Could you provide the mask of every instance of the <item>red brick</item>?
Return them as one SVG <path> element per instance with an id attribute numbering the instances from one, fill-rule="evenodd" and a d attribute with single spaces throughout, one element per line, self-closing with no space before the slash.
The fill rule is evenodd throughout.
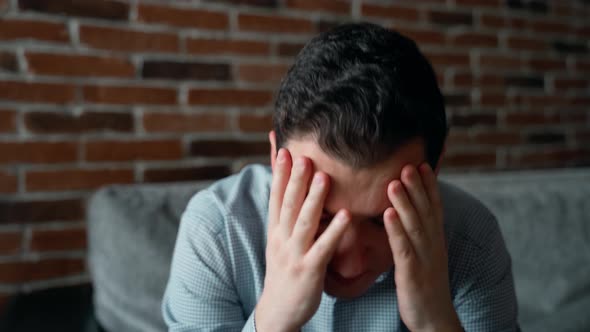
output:
<path id="1" fill-rule="evenodd" d="M 269 83 L 278 84 L 285 75 L 290 67 L 290 65 L 280 64 L 270 64 L 266 65 L 258 64 L 243 64 L 239 65 L 238 72 L 238 76 L 241 81 L 261 83 Z"/>
<path id="2" fill-rule="evenodd" d="M 495 127 L 497 124 L 497 116 L 495 113 L 475 112 L 469 112 L 471 113 L 456 114 L 452 114 L 451 119 L 452 127 L 466 127 L 471 128 L 475 126 L 488 126 Z"/>
<path id="3" fill-rule="evenodd" d="M 509 48 L 517 50 L 538 51 L 542 51 L 548 48 L 547 42 L 537 39 L 522 37 L 509 37 L 507 43 Z"/>
<path id="4" fill-rule="evenodd" d="M 492 28 L 504 28 L 508 26 L 508 23 L 505 17 L 491 14 L 482 14 L 480 18 L 480 22 L 482 26 Z"/>
<path id="5" fill-rule="evenodd" d="M 443 157 L 442 164 L 446 167 L 469 167 L 484 166 L 488 166 L 492 167 L 496 165 L 496 154 L 493 152 L 456 152 L 452 153 L 446 153 Z"/>
<path id="6" fill-rule="evenodd" d="M 68 16 L 75 16 L 116 20 L 128 20 L 129 4 L 117 1 L 103 0 L 83 1 L 85 0 L 53 0 L 49 1 L 43 0 L 19 0 L 19 9 L 26 11 L 34 11 L 52 14 L 64 14 Z"/>
<path id="7" fill-rule="evenodd" d="M 111 57 L 106 57 L 79 55 L 51 54 L 50 53 L 27 53 L 26 57 L 28 64 L 28 68 L 31 73 L 45 75 L 72 76 L 87 76 L 110 77 L 133 77 L 135 73 L 135 69 L 132 63 L 126 59 Z"/>
<path id="8" fill-rule="evenodd" d="M 525 105 L 535 107 L 551 107 L 567 105 L 567 98 L 562 95 L 549 95 L 545 94 L 535 95 L 529 95 L 520 93 L 515 95 L 511 95 L 509 99 L 509 104 L 519 106 Z"/>
<path id="9" fill-rule="evenodd" d="M 151 132 L 184 132 L 188 133 L 197 132 L 205 132 L 209 131 L 214 132 L 229 130 L 229 120 L 227 116 L 223 114 L 190 114 L 168 113 L 148 113 L 143 115 L 143 125 L 146 131 Z"/>
<path id="10" fill-rule="evenodd" d="M 102 49 L 123 51 L 136 52 L 177 52 L 179 49 L 179 39 L 175 34 L 169 33 L 146 32 L 127 29 L 82 25 L 79 32 L 80 38 L 80 42 L 91 47 Z"/>
<path id="11" fill-rule="evenodd" d="M 228 105 L 245 106 L 266 106 L 270 104 L 272 100 L 272 95 L 271 91 L 257 90 L 219 89 L 193 89 L 189 91 L 189 104 L 196 105 Z"/>
<path id="12" fill-rule="evenodd" d="M 0 170 L 0 193 L 16 193 L 18 189 L 18 179 L 17 175 L 13 172 L 11 172 Z"/>
<path id="13" fill-rule="evenodd" d="M 300 43 L 296 43 L 280 42 L 278 46 L 278 55 L 281 56 L 293 57 L 297 55 L 305 45 L 306 44 Z"/>
<path id="14" fill-rule="evenodd" d="M 480 47 L 498 47 L 498 39 L 497 35 L 493 34 L 489 34 L 470 32 L 464 32 L 454 35 L 451 39 L 451 43 L 457 46 Z"/>
<path id="15" fill-rule="evenodd" d="M 80 275 L 85 272 L 85 261 L 81 258 L 51 258 L 38 261 L 0 262 L 0 283 L 20 283 L 38 281 L 50 279 Z"/>
<path id="16" fill-rule="evenodd" d="M 226 3 L 234 5 L 242 5 L 253 6 L 268 7 L 273 8 L 277 7 L 277 1 L 279 0 L 202 0 L 204 1 L 213 3 Z"/>
<path id="17" fill-rule="evenodd" d="M 404 7 L 392 5 L 387 6 L 374 4 L 363 3 L 361 8 L 361 12 L 363 16 L 376 17 L 388 18 L 396 20 L 400 20 L 417 21 L 419 18 L 419 12 L 416 8 L 408 7 Z"/>
<path id="18" fill-rule="evenodd" d="M 256 114 L 247 114 L 241 113 L 239 116 L 239 130 L 246 132 L 267 132 L 272 129 L 272 114 L 264 114 L 260 115 Z"/>
<path id="19" fill-rule="evenodd" d="M 133 132 L 133 117 L 131 113 L 111 112 L 84 112 L 79 115 L 56 112 L 28 112 L 24 114 L 24 121 L 28 131 L 35 133 L 45 134 L 52 133 L 74 133 L 78 134 L 82 133 L 108 131 L 123 132 Z"/>
<path id="20" fill-rule="evenodd" d="M 477 86 L 485 88 L 504 88 L 505 86 L 505 80 L 503 76 L 499 75 L 496 73 L 486 73 L 477 78 Z"/>
<path id="21" fill-rule="evenodd" d="M 69 42 L 69 35 L 66 25 L 61 23 L 52 23 L 35 20 L 0 20 L 0 40 L 7 40 L 30 39 L 42 41 L 57 42 Z"/>
<path id="22" fill-rule="evenodd" d="M 508 155 L 508 164 L 514 166 L 538 166 L 545 165 L 566 166 L 570 163 L 575 162 L 579 162 L 583 160 L 588 160 L 590 157 L 590 150 L 577 149 L 573 148 L 545 148 L 540 151 L 534 151 L 519 153 L 513 153 Z"/>
<path id="23" fill-rule="evenodd" d="M 532 69 L 542 71 L 560 70 L 564 71 L 567 69 L 567 65 L 564 59 L 540 58 L 532 58 L 527 62 Z"/>
<path id="24" fill-rule="evenodd" d="M 73 227 L 75 228 L 57 229 L 33 229 L 30 242 L 30 250 L 35 252 L 54 251 L 67 251 L 84 250 L 87 246 L 86 227 Z"/>
<path id="25" fill-rule="evenodd" d="M 7 255 L 16 254 L 20 252 L 22 246 L 22 242 L 23 236 L 22 231 L 10 231 L 6 232 L 0 232 L 0 255 Z"/>
<path id="26" fill-rule="evenodd" d="M 109 169 L 87 170 L 79 169 L 64 169 L 53 171 L 28 171 L 25 176 L 26 180 L 26 191 L 30 192 L 37 191 L 56 191 L 79 190 L 86 190 L 95 189 L 105 185 L 123 183 L 125 184 L 134 182 L 134 174 L 132 169 L 119 169 L 117 170 Z"/>
<path id="27" fill-rule="evenodd" d="M 469 66 L 469 55 L 465 53 L 449 52 L 445 51 L 443 52 L 425 52 L 427 57 L 431 62 L 435 66 L 465 66 L 465 67 Z"/>
<path id="28" fill-rule="evenodd" d="M 227 13 L 199 9 L 181 8 L 176 8 L 168 6 L 163 6 L 139 4 L 138 9 L 138 20 L 143 22 L 152 23 L 157 23 L 186 28 L 210 29 L 219 30 L 224 30 L 229 28 L 229 19 Z"/>
<path id="29" fill-rule="evenodd" d="M 282 16 L 267 16 L 251 14 L 245 14 L 243 13 L 238 15 L 238 25 L 240 30 L 247 31 L 271 32 L 282 33 L 305 34 L 311 34 L 315 32 L 315 26 L 311 20 Z"/>
<path id="30" fill-rule="evenodd" d="M 146 87 L 144 86 L 84 86 L 83 90 L 84 100 L 91 103 L 114 104 L 147 104 L 168 105 L 172 105 L 176 104 L 177 98 L 177 91 L 172 88 Z"/>
<path id="31" fill-rule="evenodd" d="M 439 31 L 427 29 L 414 28 L 402 27 L 395 27 L 394 25 L 393 29 L 410 38 L 415 41 L 419 45 L 430 44 L 437 45 L 441 45 L 446 42 L 446 38 L 444 34 Z"/>
<path id="32" fill-rule="evenodd" d="M 95 141 L 86 143 L 86 160 L 91 161 L 122 161 L 145 160 L 174 160 L 181 159 L 183 155 L 182 146 L 180 140 L 162 140 L 128 141 L 106 141 Z"/>
<path id="33" fill-rule="evenodd" d="M 142 69 L 142 77 L 147 78 L 156 78 L 182 80 L 210 80 L 227 81 L 231 79 L 231 69 L 229 64 L 223 63 L 210 63 L 200 62 L 148 60 L 149 61 L 144 61 Z"/>
<path id="34" fill-rule="evenodd" d="M 191 54 L 208 55 L 268 55 L 270 52 L 270 44 L 264 41 L 244 40 L 216 39 L 200 39 L 190 38 L 186 40 L 186 51 Z"/>
<path id="35" fill-rule="evenodd" d="M 531 22 L 529 26 L 533 31 L 535 33 L 548 34 L 546 33 L 553 34 L 566 34 L 570 33 L 573 29 L 566 23 L 547 20 L 538 20 L 538 19 Z"/>
<path id="36" fill-rule="evenodd" d="M 351 5 L 349 1 L 331 0 L 287 0 L 285 5 L 289 8 L 311 11 L 320 11 L 333 13 L 338 14 L 349 14 Z"/>
<path id="37" fill-rule="evenodd" d="M 15 111 L 7 110 L 0 109 L 0 133 L 15 133 L 16 131 L 16 113 Z"/>
<path id="38" fill-rule="evenodd" d="M 144 171 L 144 182 L 170 182 L 191 181 L 214 180 L 225 177 L 231 174 L 231 170 L 228 166 L 220 165 L 214 165 L 212 166 L 186 167 L 184 168 L 167 168 L 149 169 Z"/>
<path id="39" fill-rule="evenodd" d="M 505 115 L 504 120 L 508 126 L 521 126 L 540 125 L 551 124 L 559 122 L 559 116 L 556 114 L 546 114 L 542 112 L 510 112 Z"/>
<path id="40" fill-rule="evenodd" d="M 233 140 L 192 141 L 190 148 L 190 155 L 197 157 L 235 157 L 258 156 L 268 155 L 271 147 L 267 141 L 253 141 Z"/>
<path id="41" fill-rule="evenodd" d="M 496 130 L 492 132 L 479 132 L 473 135 L 473 141 L 479 144 L 492 145 L 498 146 L 503 145 L 514 146 L 522 143 L 522 139 L 519 133 L 513 132 L 500 132 Z"/>
<path id="42" fill-rule="evenodd" d="M 37 83 L 33 83 L 14 81 L 0 81 L 0 99 L 19 101 L 45 103 L 66 104 L 74 101 L 75 97 L 75 86 L 68 84 L 63 84 Z"/>
<path id="43" fill-rule="evenodd" d="M 506 96 L 502 93 L 493 93 L 485 92 L 481 94 L 480 99 L 480 105 L 485 106 L 502 106 L 506 104 L 507 100 Z"/>
<path id="44" fill-rule="evenodd" d="M 471 88 L 474 84 L 475 81 L 473 75 L 470 73 L 455 73 L 452 78 L 452 83 L 454 87 L 466 87 Z"/>
<path id="45" fill-rule="evenodd" d="M 454 0 L 455 4 L 459 6 L 465 6 L 470 8 L 468 9 L 470 9 L 475 6 L 482 7 L 500 7 L 502 3 L 502 1 L 498 0 Z"/>
<path id="46" fill-rule="evenodd" d="M 0 72 L 4 71 L 11 72 L 15 73 L 19 71 L 18 59 L 17 58 L 15 53 L 11 52 L 6 52 L 2 51 L 1 53 L 0 51 Z"/>
<path id="47" fill-rule="evenodd" d="M 58 221 L 79 221 L 84 219 L 85 213 L 85 204 L 83 199 L 79 198 L 72 199 L 52 200 L 7 201 L 0 201 L 0 224 L 43 222 Z"/>
<path id="48" fill-rule="evenodd" d="M 590 80 L 581 78 L 559 78 L 554 80 L 554 88 L 557 90 L 563 90 L 567 91 L 573 89 L 585 89 L 590 87 Z"/>
<path id="49" fill-rule="evenodd" d="M 473 24 L 473 15 L 469 12 L 446 11 L 440 10 L 429 10 L 428 15 L 429 21 L 436 24 L 448 26 L 465 25 L 469 25 L 469 26 Z"/>
<path id="50" fill-rule="evenodd" d="M 590 72 L 590 59 L 587 60 L 578 58 L 576 59 L 575 60 L 574 67 L 576 72 L 582 72 L 580 71 L 586 72 Z"/>
<path id="51" fill-rule="evenodd" d="M 522 67 L 523 63 L 519 57 L 517 53 L 512 56 L 498 55 L 490 55 L 482 54 L 479 58 L 479 63 L 480 67 L 485 68 L 497 69 L 498 68 L 514 69 L 518 69 Z"/>
<path id="52" fill-rule="evenodd" d="M 23 142 L 5 142 L 0 142 L 0 163 L 54 163 L 73 162 L 78 160 L 77 143 L 73 142 L 37 142 L 33 141 Z"/>

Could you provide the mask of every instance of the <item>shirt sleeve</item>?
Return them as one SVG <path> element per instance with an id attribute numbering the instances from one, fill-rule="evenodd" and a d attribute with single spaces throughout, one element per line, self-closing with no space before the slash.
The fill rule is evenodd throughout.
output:
<path id="1" fill-rule="evenodd" d="M 162 314 L 170 332 L 241 331 L 255 331 L 253 312 L 245 313 L 241 305 L 233 280 L 230 259 L 225 248 L 227 248 L 222 229 L 224 214 L 215 207 L 214 202 L 204 190 L 193 197 L 189 203 L 181 219 L 172 261 L 170 275 L 162 303 Z"/>
<path id="2" fill-rule="evenodd" d="M 511 265 L 511 260 L 495 218 L 489 217 L 487 224 L 487 237 L 483 243 L 477 244 L 470 240 L 465 240 L 460 245 L 467 268 L 463 269 L 463 274 L 460 278 L 458 289 L 454 297 L 454 305 L 465 332 L 505 332 L 520 331 L 517 319 L 517 303 Z"/>

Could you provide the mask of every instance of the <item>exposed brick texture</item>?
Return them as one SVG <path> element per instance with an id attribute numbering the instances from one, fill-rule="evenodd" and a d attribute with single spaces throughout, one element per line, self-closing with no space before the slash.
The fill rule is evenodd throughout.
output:
<path id="1" fill-rule="evenodd" d="M 34 223 L 52 221 L 74 221 L 84 219 L 84 203 L 82 199 L 61 199 L 56 200 L 47 198 L 47 200 L 10 201 L 0 201 L 0 224 L 21 223 Z"/>
<path id="2" fill-rule="evenodd" d="M 210 180 L 222 178 L 232 173 L 231 172 L 230 168 L 224 165 L 217 165 L 213 166 L 186 167 L 182 168 L 157 168 L 144 170 L 144 182 L 168 182 L 187 181 Z"/>
<path id="3" fill-rule="evenodd" d="M 212 180 L 228 175 L 255 160 L 267 162 L 270 146 L 266 138 L 272 126 L 273 102 L 279 83 L 306 42 L 317 33 L 351 21 L 372 21 L 411 37 L 432 63 L 445 100 L 451 129 L 442 168 L 469 171 L 590 166 L 590 45 L 590 1 L 476 0 L 381 1 L 369 0 L 189 0 L 177 1 L 117 0 L 0 0 L 0 227 L 0 301 L 35 281 L 35 286 L 58 285 L 86 272 L 83 264 L 86 247 L 85 208 L 88 196 L 99 186 L 118 183 Z"/>
<path id="4" fill-rule="evenodd" d="M 55 251 L 69 251 L 82 250 L 86 249 L 87 244 L 86 237 L 86 227 L 69 227 L 62 229 L 33 229 L 29 246 L 31 250 L 36 252 Z"/>
<path id="5" fill-rule="evenodd" d="M 0 256 L 6 256 L 19 253 L 22 247 L 23 237 L 22 231 L 2 231 L 0 234 Z"/>
<path id="6" fill-rule="evenodd" d="M 56 171 L 32 171 L 26 172 L 26 190 L 31 192 L 38 191 L 53 191 L 82 190 L 95 189 L 108 184 L 125 183 L 131 183 L 135 180 L 133 170 L 129 169 L 114 170 L 110 169 L 89 170 L 75 169 L 64 169 Z"/>
<path id="7" fill-rule="evenodd" d="M 108 77 L 133 77 L 135 73 L 135 69 L 130 61 L 122 58 L 74 55 L 43 53 L 27 53 L 26 56 L 29 72 L 41 75 L 68 76 L 85 76 Z"/>
<path id="8" fill-rule="evenodd" d="M 96 132 L 132 132 L 134 126 L 132 113 L 126 112 L 94 112 L 90 111 L 79 114 L 68 114 L 61 112 L 28 112 L 24 114 L 24 122 L 26 127 L 29 132 L 40 134 L 67 133 L 78 134 Z"/>
<path id="9" fill-rule="evenodd" d="M 81 0 L 54 0 L 50 1 L 40 0 L 18 0 L 19 8 L 24 11 L 34 11 L 52 14 L 64 14 L 74 16 L 115 20 L 125 20 L 128 18 L 129 6 L 128 4 L 120 1 L 100 0 L 87 1 Z"/>
<path id="10" fill-rule="evenodd" d="M 227 13 L 217 11 L 201 10 L 196 10 L 188 8 L 177 8 L 165 6 L 146 5 L 140 4 L 138 8 L 138 20 L 149 23 L 158 24 L 164 24 L 173 26 L 184 27 L 207 29 L 223 30 L 229 28 L 229 19 Z"/>
<path id="11" fill-rule="evenodd" d="M 229 129 L 229 120 L 228 116 L 221 114 L 189 114 L 167 113 L 148 113 L 143 116 L 143 125 L 146 131 L 151 132 L 184 132 L 188 133 L 193 132 L 204 132 L 208 131 L 217 132 L 224 131 Z"/>
<path id="12" fill-rule="evenodd" d="M 16 111 L 10 110 L 6 110 L 0 109 L 0 133 L 12 133 L 16 131 L 16 118 L 17 114 Z"/>
<path id="13" fill-rule="evenodd" d="M 161 140 L 139 141 L 103 141 L 97 141 L 86 143 L 86 160 L 98 162 L 101 161 L 122 161 L 145 160 L 173 160 L 182 158 L 182 148 L 179 140 Z"/>
<path id="14" fill-rule="evenodd" d="M 66 25 L 62 23 L 56 23 L 40 21 L 24 20 L 1 19 L 0 22 L 0 40 L 14 41 L 15 40 L 34 40 L 50 42 L 69 42 L 69 34 Z"/>

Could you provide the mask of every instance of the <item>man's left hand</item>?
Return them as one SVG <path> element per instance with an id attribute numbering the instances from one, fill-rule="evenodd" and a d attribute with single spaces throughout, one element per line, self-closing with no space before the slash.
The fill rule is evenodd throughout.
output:
<path id="1" fill-rule="evenodd" d="M 406 326 L 412 331 L 461 331 L 461 326 L 452 303 L 449 284 L 447 251 L 444 237 L 443 210 L 435 174 L 426 162 L 417 167 L 408 164 L 402 169 L 400 180 L 394 180 L 388 185 L 387 194 L 393 206 L 384 211 L 384 221 L 395 264 L 395 280 L 400 316 Z"/>

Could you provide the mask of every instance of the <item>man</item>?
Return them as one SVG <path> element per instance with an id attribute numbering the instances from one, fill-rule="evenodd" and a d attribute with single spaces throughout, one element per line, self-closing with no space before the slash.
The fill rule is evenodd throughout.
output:
<path id="1" fill-rule="evenodd" d="M 437 169 L 448 132 L 443 101 L 432 68 L 412 41 L 396 33 L 371 24 L 351 24 L 342 26 L 312 39 L 300 53 L 282 83 L 276 100 L 273 130 L 269 135 L 271 147 L 271 170 L 261 166 L 249 166 L 239 174 L 220 181 L 193 197 L 182 218 L 167 288 L 163 301 L 163 315 L 171 331 L 437 331 L 514 331 L 518 329 L 511 263 L 495 219 L 485 207 L 469 195 L 450 185 L 436 180 Z"/>

